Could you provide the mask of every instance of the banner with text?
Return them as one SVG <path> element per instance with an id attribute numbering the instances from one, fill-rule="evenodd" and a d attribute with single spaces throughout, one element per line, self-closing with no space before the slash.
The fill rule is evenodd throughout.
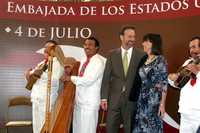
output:
<path id="1" fill-rule="evenodd" d="M 139 20 L 167 18 L 181 17 L 188 16 L 193 16 L 200 15 L 200 0 L 167 0 L 169 1 L 163 0 L 131 0 L 114 2 L 90 3 L 75 3 L 77 4 L 70 3 L 40 2 L 36 1 L 24 0 L 23 1 L 19 0 L 1 0 L 0 5 L 0 18 L 24 20 L 37 20 L 41 21 L 66 22 L 104 22 L 125 21 L 130 20 L 134 21 L 135 20 Z"/>

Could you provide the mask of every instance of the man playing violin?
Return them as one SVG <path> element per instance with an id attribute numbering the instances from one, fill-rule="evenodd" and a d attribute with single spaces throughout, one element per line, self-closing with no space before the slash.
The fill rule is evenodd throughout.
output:
<path id="1" fill-rule="evenodd" d="M 200 96 L 200 64 L 198 63 L 194 63 L 199 57 L 200 59 L 200 37 L 196 37 L 192 38 L 189 44 L 189 50 L 191 57 L 190 59 L 186 60 L 184 64 L 181 66 L 183 67 L 191 72 L 191 75 L 189 80 L 186 84 L 181 87 L 179 103 L 179 110 L 178 110 L 181 115 L 180 126 L 180 133 L 196 133 L 200 125 L 200 104 L 199 100 Z M 169 74 L 168 79 L 170 85 L 174 87 L 178 88 L 176 84 L 177 79 L 179 78 L 180 74 L 178 71 L 177 73 L 173 73 Z"/>

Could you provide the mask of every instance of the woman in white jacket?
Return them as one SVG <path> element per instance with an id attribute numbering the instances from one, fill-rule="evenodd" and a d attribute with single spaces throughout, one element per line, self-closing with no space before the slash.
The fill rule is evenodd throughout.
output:
<path id="1" fill-rule="evenodd" d="M 38 79 L 33 86 L 31 93 L 32 108 L 33 124 L 33 132 L 36 133 L 40 133 L 45 121 L 46 101 L 47 89 L 48 75 L 48 71 L 47 69 L 43 71 L 41 75 L 38 75 Z M 52 76 L 51 79 L 51 86 L 50 105 L 50 110 L 52 110 L 58 95 L 59 82 L 60 78 L 63 74 L 64 71 L 63 62 L 59 56 L 57 56 L 58 54 L 58 48 L 56 47 L 59 47 L 55 41 L 51 40 L 50 40 L 45 43 L 45 48 L 44 55 L 45 59 L 41 62 L 33 69 L 30 70 L 26 72 L 26 75 L 27 79 L 28 79 L 30 75 L 34 74 L 37 75 L 37 70 L 41 67 L 45 65 L 47 65 L 49 55 L 53 56 Z M 59 52 L 63 52 L 61 51 L 59 51 Z"/>

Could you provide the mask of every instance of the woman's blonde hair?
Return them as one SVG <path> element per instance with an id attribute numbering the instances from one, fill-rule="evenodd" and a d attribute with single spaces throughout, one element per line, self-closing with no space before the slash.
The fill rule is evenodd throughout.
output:
<path id="1" fill-rule="evenodd" d="M 68 66 L 73 66 L 75 64 L 76 60 L 72 57 L 65 57 L 63 52 L 61 48 L 56 41 L 52 40 L 49 40 L 45 42 L 47 44 L 49 43 L 53 44 L 49 47 L 52 47 L 50 49 L 54 50 L 54 55 L 58 60 L 63 67 Z"/>
<path id="2" fill-rule="evenodd" d="M 58 60 L 62 66 L 68 66 L 73 67 L 74 63 L 75 65 L 76 60 L 72 57 L 65 57 L 63 52 L 60 46 L 56 45 L 55 50 L 55 58 L 56 56 Z"/>

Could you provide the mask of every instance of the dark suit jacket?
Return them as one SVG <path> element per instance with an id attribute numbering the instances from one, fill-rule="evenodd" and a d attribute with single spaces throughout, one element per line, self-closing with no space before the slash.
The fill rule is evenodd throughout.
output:
<path id="1" fill-rule="evenodd" d="M 126 89 L 127 100 L 129 100 L 129 97 L 131 91 L 134 94 L 133 82 L 135 81 L 136 74 L 138 71 L 138 67 L 141 63 L 141 61 L 145 56 L 146 54 L 141 50 L 137 48 L 133 48 L 131 60 L 130 60 L 128 72 L 126 77 L 125 78 L 123 67 L 121 53 L 121 49 L 119 48 L 120 49 L 113 50 L 110 54 L 107 59 L 106 65 L 102 82 L 101 93 L 101 99 L 107 99 L 109 104 L 109 106 L 115 107 L 115 105 L 119 102 L 120 96 L 121 96 L 123 87 L 127 88 Z"/>
<path id="2" fill-rule="evenodd" d="M 137 102 L 139 95 L 142 82 L 139 74 L 139 69 L 145 62 L 148 56 L 146 54 L 145 57 L 144 55 L 142 59 L 141 59 L 139 64 L 137 70 L 133 84 L 130 92 L 129 99 L 130 101 L 134 101 Z"/>

